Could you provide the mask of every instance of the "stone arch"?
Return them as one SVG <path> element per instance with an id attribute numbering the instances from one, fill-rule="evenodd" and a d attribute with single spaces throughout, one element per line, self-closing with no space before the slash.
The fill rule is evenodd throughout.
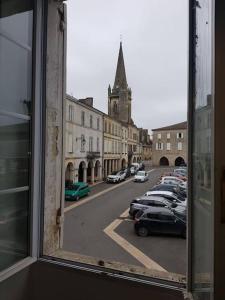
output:
<path id="1" fill-rule="evenodd" d="M 136 163 L 137 159 L 136 161 L 136 157 L 133 158 L 133 163 Z"/>
<path id="2" fill-rule="evenodd" d="M 65 176 L 65 186 L 66 188 L 69 184 L 73 183 L 74 179 L 74 166 L 72 162 L 69 162 L 66 167 Z"/>
<path id="3" fill-rule="evenodd" d="M 185 162 L 183 158 L 181 157 L 177 157 L 175 160 L 175 166 L 180 166 L 185 164 Z"/>
<path id="4" fill-rule="evenodd" d="M 92 174 L 92 168 L 94 168 L 94 165 L 92 160 L 88 162 L 87 171 L 87 181 L 90 182 L 91 182 Z"/>
<path id="5" fill-rule="evenodd" d="M 122 169 L 126 168 L 126 161 L 124 157 L 121 162 L 121 165 Z"/>
<path id="6" fill-rule="evenodd" d="M 79 165 L 78 172 L 78 181 L 80 182 L 84 182 L 84 178 L 85 180 L 84 175 L 84 170 L 86 167 L 86 163 L 83 161 L 81 161 Z"/>
<path id="7" fill-rule="evenodd" d="M 169 161 L 167 157 L 164 156 L 160 158 L 159 165 L 162 166 L 169 166 Z"/>

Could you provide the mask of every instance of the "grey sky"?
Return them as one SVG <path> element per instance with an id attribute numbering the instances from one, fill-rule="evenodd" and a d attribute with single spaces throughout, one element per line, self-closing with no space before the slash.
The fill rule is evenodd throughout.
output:
<path id="1" fill-rule="evenodd" d="M 188 20 L 188 0 L 115 0 L 111 1 L 101 0 L 68 0 L 68 46 L 67 69 L 67 92 L 77 98 L 94 97 L 94 106 L 107 113 L 107 89 L 109 84 L 113 85 L 116 69 L 121 33 L 123 37 L 123 50 L 128 84 L 133 93 L 132 116 L 137 126 L 150 129 L 172 124 L 186 120 L 187 110 L 187 86 Z"/>

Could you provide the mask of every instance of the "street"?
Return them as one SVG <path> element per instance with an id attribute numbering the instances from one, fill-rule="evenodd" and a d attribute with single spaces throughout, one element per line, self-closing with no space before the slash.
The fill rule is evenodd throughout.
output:
<path id="1" fill-rule="evenodd" d="M 149 170 L 149 180 L 144 183 L 134 183 L 131 177 L 124 182 L 119 184 L 111 184 L 101 183 L 93 187 L 90 196 L 82 199 L 76 202 L 66 202 L 65 209 L 64 242 L 63 250 L 70 251 L 79 254 L 95 257 L 103 260 L 105 259 L 148 268 L 160 271 L 165 271 L 184 275 L 186 272 L 186 240 L 179 237 L 169 236 L 156 236 L 140 237 L 135 234 L 133 226 L 133 222 L 128 216 L 128 210 L 130 202 L 136 197 L 143 195 L 147 190 L 157 183 L 161 173 L 166 169 L 158 168 Z"/>

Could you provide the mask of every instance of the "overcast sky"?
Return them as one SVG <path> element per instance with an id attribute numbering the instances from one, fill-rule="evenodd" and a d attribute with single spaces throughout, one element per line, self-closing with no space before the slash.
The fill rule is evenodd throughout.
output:
<path id="1" fill-rule="evenodd" d="M 128 86 L 131 87 L 133 95 L 132 106 L 132 116 L 137 126 L 151 129 L 184 121 L 187 117 L 187 83 L 188 23 L 188 0 L 115 0 L 111 1 L 105 0 L 68 0 L 68 34 L 67 75 L 67 92 L 77 98 L 93 97 L 95 107 L 107 113 L 107 90 L 109 84 L 113 85 L 115 76 L 120 40 L 122 34 L 123 49 Z"/>

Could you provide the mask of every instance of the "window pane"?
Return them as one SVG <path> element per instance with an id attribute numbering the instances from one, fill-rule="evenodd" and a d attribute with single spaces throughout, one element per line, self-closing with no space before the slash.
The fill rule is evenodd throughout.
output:
<path id="1" fill-rule="evenodd" d="M 0 190 L 15 188 L 21 187 L 29 185 L 29 177 L 28 173 L 29 165 L 29 147 L 30 149 L 29 134 L 30 129 L 29 121 L 4 116 L 0 114 Z"/>
<path id="2" fill-rule="evenodd" d="M 30 114 L 32 97 L 31 98 L 32 66 L 31 62 L 32 58 L 32 11 L 28 12 L 24 12 L 6 17 L 0 16 L 0 66 L 1 64 L 0 73 L 0 88 L 1 92 L 0 97 L 0 109 L 7 111 L 10 111 L 22 114 Z M 0 15 L 1 13 L 2 4 L 0 4 Z"/>
<path id="3" fill-rule="evenodd" d="M 194 123 L 193 134 L 193 200 L 193 208 L 192 212 L 193 226 L 194 231 L 192 235 L 193 253 L 193 257 L 192 261 L 193 267 L 193 289 L 197 290 L 203 286 L 206 293 L 210 291 L 212 270 L 212 247 L 213 243 L 212 222 L 212 200 L 211 173 L 212 153 L 209 146 L 212 140 L 211 127 L 207 122 L 212 113 L 212 105 L 211 101 L 212 89 L 212 55 L 211 44 L 212 34 L 211 30 L 212 24 L 211 15 L 212 9 L 211 5 L 212 1 L 206 0 L 201 0 L 196 7 L 196 38 L 196 64 L 195 87 L 195 97 L 193 101 L 195 104 L 193 118 Z"/>
<path id="4" fill-rule="evenodd" d="M 2 194 L 0 190 L 0 271 L 10 266 L 28 255 L 28 210 L 29 202 L 28 198 L 29 192 L 25 191 L 9 194 Z"/>
<path id="5" fill-rule="evenodd" d="M 30 10 L 33 5 L 33 1 L 25 0 L 19 0 L 9 1 L 4 1 L 0 0 L 0 92 L 0 193 L 0 272 L 29 255 L 29 213 L 30 199 L 29 195 L 30 187 L 30 138 L 32 90 L 32 50 L 33 12 Z"/>

